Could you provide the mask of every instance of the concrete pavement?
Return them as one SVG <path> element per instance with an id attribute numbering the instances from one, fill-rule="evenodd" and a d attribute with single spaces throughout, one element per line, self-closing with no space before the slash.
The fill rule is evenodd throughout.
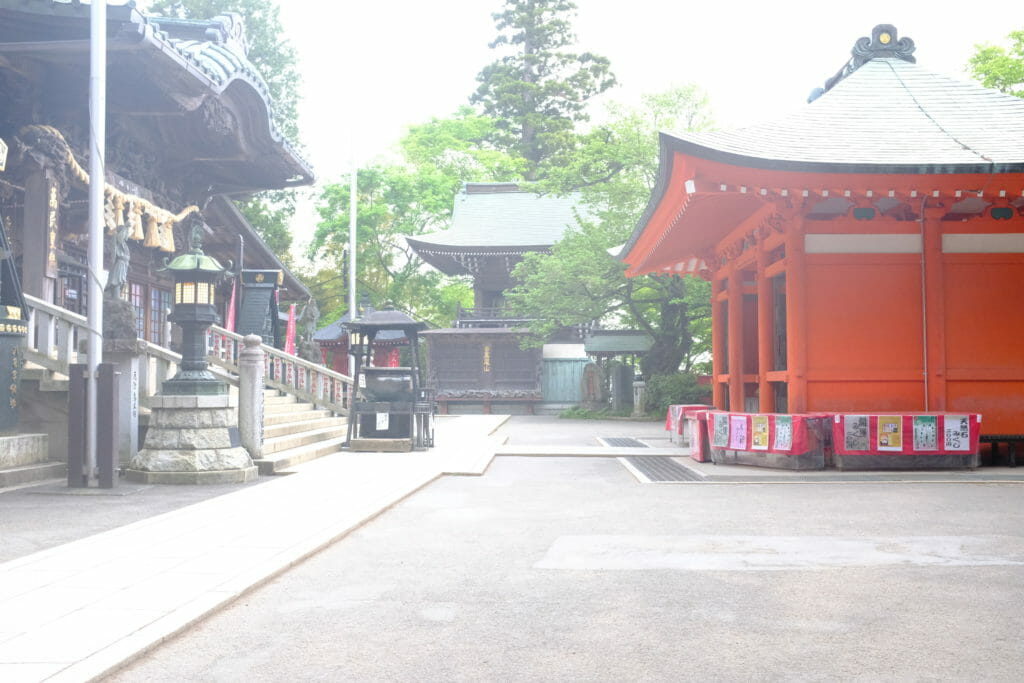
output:
<path id="1" fill-rule="evenodd" d="M 351 531 L 443 474 L 481 474 L 489 463 L 499 439 L 491 435 L 506 416 L 469 416 L 438 419 L 437 449 L 407 454 L 356 453 L 322 458 L 300 466 L 295 474 L 276 477 L 271 481 L 37 552 L 0 564 L 0 679 L 8 683 L 19 681 L 83 681 L 98 677 L 173 635 Z"/>
<path id="2" fill-rule="evenodd" d="M 497 457 L 483 477 L 444 477 L 412 495 L 376 519 L 111 676 L 111 683 L 179 681 L 499 681 L 503 682 L 848 681 L 1019 681 L 1024 659 L 1018 636 L 1024 626 L 1024 508 L 1019 484 L 856 483 L 655 486 L 639 484 L 614 458 Z"/>
<path id="3" fill-rule="evenodd" d="M 44 549 L 34 552 L 11 536 L 33 536 L 31 522 L 9 524 L 4 513 L 5 495 L 0 495 L 0 531 L 0 559 L 15 557 L 0 565 L 0 681 L 80 681 L 96 678 L 157 645 L 350 532 L 444 474 L 477 475 L 484 473 L 496 453 L 527 455 L 624 455 L 630 452 L 650 455 L 670 446 L 660 423 L 563 421 L 552 418 L 516 418 L 506 423 L 506 416 L 452 416 L 438 420 L 437 449 L 409 454 L 351 454 L 321 458 L 295 468 L 293 473 L 230 489 L 230 493 L 193 503 L 208 492 L 200 488 L 179 489 L 178 498 L 191 504 L 167 511 L 175 489 L 137 492 L 138 498 L 159 501 L 154 507 L 138 506 L 130 523 L 119 526 L 107 518 L 78 527 L 78 516 L 69 517 L 70 530 L 42 533 Z M 634 436 L 654 447 L 646 449 L 613 449 L 587 445 L 608 436 Z M 769 483 L 768 473 L 750 468 L 715 468 L 741 472 Z M 37 516 L 51 526 L 58 522 Z"/>

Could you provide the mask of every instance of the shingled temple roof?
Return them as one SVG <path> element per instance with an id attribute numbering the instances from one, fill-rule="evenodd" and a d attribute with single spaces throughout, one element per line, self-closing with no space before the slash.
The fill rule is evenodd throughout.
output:
<path id="1" fill-rule="evenodd" d="M 891 47 L 898 42 L 913 48 L 912 40 L 896 41 L 895 28 L 888 25 L 876 26 L 872 39 L 862 38 L 854 49 L 854 60 L 829 82 L 827 90 L 798 112 L 778 120 L 735 130 L 703 133 L 665 134 L 662 145 L 693 156 L 746 167 L 819 172 L 893 173 L 999 173 L 1024 171 L 1024 100 L 973 84 L 933 73 L 911 62 L 914 58 Z"/>
<path id="2" fill-rule="evenodd" d="M 451 227 L 447 230 L 409 238 L 409 242 L 424 245 L 463 247 L 547 247 L 557 242 L 568 227 L 577 225 L 574 209 L 579 201 L 577 194 L 560 197 L 521 191 L 516 183 L 466 183 L 462 191 L 455 196 Z"/>

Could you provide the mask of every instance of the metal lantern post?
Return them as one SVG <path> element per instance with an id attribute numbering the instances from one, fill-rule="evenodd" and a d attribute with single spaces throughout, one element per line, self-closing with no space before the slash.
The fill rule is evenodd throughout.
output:
<path id="1" fill-rule="evenodd" d="M 162 392 L 167 395 L 218 395 L 227 393 L 227 385 L 214 377 L 208 368 L 207 355 L 207 328 L 219 321 L 215 303 L 216 285 L 231 274 L 213 258 L 203 253 L 199 238 L 200 227 L 197 223 L 192 232 L 190 252 L 177 257 L 165 267 L 174 277 L 174 307 L 169 319 L 182 328 L 182 361 L 176 375 L 163 383 Z"/>
<path id="2" fill-rule="evenodd" d="M 214 259 L 203 254 L 200 241 L 203 222 L 194 219 L 190 240 L 191 252 L 177 257 L 165 267 L 174 277 L 174 308 L 170 319 L 182 328 L 182 358 L 177 375 L 163 383 L 162 392 L 150 399 L 151 414 L 144 447 L 130 462 L 126 477 L 133 481 L 156 484 L 214 484 L 247 482 L 257 478 L 258 470 L 243 443 L 238 428 L 238 415 L 226 384 L 209 373 L 206 357 L 206 333 L 209 326 L 218 321 L 215 305 L 215 290 L 218 282 L 232 275 Z"/>

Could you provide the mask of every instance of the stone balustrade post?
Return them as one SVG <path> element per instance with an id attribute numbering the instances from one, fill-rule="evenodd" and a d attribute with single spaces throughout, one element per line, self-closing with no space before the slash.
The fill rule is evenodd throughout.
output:
<path id="1" fill-rule="evenodd" d="M 263 340 L 259 335 L 250 334 L 245 336 L 243 340 L 244 348 L 240 351 L 238 360 L 239 374 L 239 388 L 238 421 L 241 443 L 253 459 L 258 459 L 262 456 L 264 405 L 265 371 L 264 353 L 260 347 Z"/>

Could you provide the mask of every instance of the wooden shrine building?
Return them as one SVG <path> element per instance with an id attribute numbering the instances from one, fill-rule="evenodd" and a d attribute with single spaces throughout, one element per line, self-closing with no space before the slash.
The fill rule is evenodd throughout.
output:
<path id="1" fill-rule="evenodd" d="M 275 124 L 268 86 L 249 60 L 243 21 L 236 13 L 205 20 L 183 20 L 145 15 L 133 3 L 109 4 L 107 14 L 107 93 L 104 263 L 99 276 L 107 281 L 103 304 L 119 315 L 104 314 L 104 358 L 133 356 L 140 370 L 131 379 L 130 419 L 138 420 L 140 394 L 155 385 L 160 354 L 172 345 L 167 320 L 173 280 L 163 267 L 167 258 L 187 249 L 188 235 L 198 227 L 205 251 L 226 266 L 244 253 L 244 267 L 280 271 L 286 289 L 281 298 L 308 298 L 309 294 L 259 239 L 229 197 L 312 184 L 312 171 Z M 25 343 L 25 359 L 33 365 L 22 378 L 21 431 L 48 432 L 51 458 L 66 458 L 67 397 L 58 378 L 66 375 L 85 335 L 88 196 L 90 7 L 87 3 L 40 0 L 0 0 L 0 137 L 9 147 L 5 172 L 0 175 L 0 208 L 11 242 L 11 258 L 15 262 L 32 320 Z M 222 313 L 230 298 L 231 282 L 220 284 L 214 298 Z"/>
<path id="2" fill-rule="evenodd" d="M 512 270 L 527 252 L 548 251 L 567 229 L 576 225 L 577 196 L 552 197 L 524 191 L 515 183 L 466 183 L 455 199 L 450 229 L 406 239 L 426 263 L 449 275 L 467 275 L 473 278 L 474 308 L 460 309 L 451 328 L 426 330 L 422 334 L 428 345 L 428 387 L 435 390 L 443 410 L 450 401 L 478 404 L 487 412 L 493 402 L 534 404 L 542 399 L 543 349 L 520 349 L 520 343 L 528 318 L 510 316 L 504 304 L 504 291 L 513 285 Z M 569 332 L 551 342 L 578 343 L 582 341 Z M 581 345 L 577 356 L 583 356 Z"/>
<path id="3" fill-rule="evenodd" d="M 799 111 L 782 119 L 737 130 L 661 135 L 660 177 L 647 209 L 621 254 L 630 274 L 679 273 L 704 277 L 713 283 L 713 402 L 719 410 L 768 413 L 953 411 L 983 414 L 982 433 L 1024 435 L 1024 177 L 1024 100 L 936 74 L 915 63 L 913 40 L 899 37 L 893 25 L 881 25 L 855 43 L 850 61 Z"/>
<path id="4" fill-rule="evenodd" d="M 164 257 L 184 248 L 188 216 L 201 217 L 205 225 L 204 248 L 222 262 L 238 261 L 241 237 L 245 242 L 246 267 L 282 268 L 278 258 L 262 244 L 228 196 L 311 184 L 312 171 L 275 126 L 268 88 L 248 58 L 243 22 L 237 14 L 202 21 L 146 16 L 130 4 L 108 6 L 107 183 L 109 241 L 119 224 L 127 226 L 129 258 L 125 296 L 136 310 L 139 337 L 166 347 L 163 331 L 170 300 L 169 276 L 159 271 Z M 86 302 L 87 183 L 83 173 L 88 166 L 89 8 L 87 4 L 29 0 L 0 0 L 0 135 L 11 147 L 7 172 L 0 187 L 0 208 L 7 218 L 26 293 L 74 313 L 85 314 Z M 310 295 L 289 273 L 290 296 L 303 300 Z M 44 228 L 51 203 L 55 231 Z"/>

